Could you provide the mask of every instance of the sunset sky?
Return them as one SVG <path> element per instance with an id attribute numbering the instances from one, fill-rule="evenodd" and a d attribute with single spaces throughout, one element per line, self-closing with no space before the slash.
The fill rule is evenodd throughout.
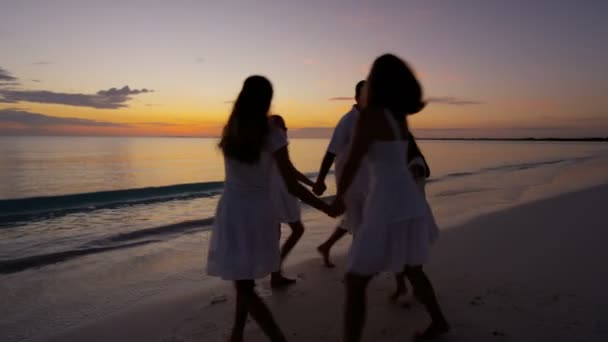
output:
<path id="1" fill-rule="evenodd" d="M 608 136 L 608 23 L 608 1 L 429 1 L 154 1 L 55 1 L 0 0 L 0 135 L 45 134 L 106 135 L 217 135 L 230 111 L 232 102 L 248 74 L 266 75 L 276 88 L 272 112 L 283 114 L 289 126 L 303 136 L 324 135 L 351 106 L 355 83 L 366 76 L 373 58 L 385 52 L 393 52 L 408 61 L 421 79 L 429 105 L 410 122 L 420 136 L 447 137 Z"/>

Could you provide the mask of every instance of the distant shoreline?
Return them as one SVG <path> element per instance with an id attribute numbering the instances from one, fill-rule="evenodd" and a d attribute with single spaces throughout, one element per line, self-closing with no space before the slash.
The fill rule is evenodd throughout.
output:
<path id="1" fill-rule="evenodd" d="M 608 142 L 608 137 L 567 138 L 558 138 L 552 137 L 534 138 L 530 137 L 526 138 L 457 138 L 443 138 L 417 137 L 416 140 L 437 141 L 504 141 L 515 142 L 519 141 L 524 142 Z M 219 136 L 139 136 L 117 135 L 0 135 L 0 138 L 7 137 L 45 137 L 68 138 L 87 138 L 91 137 L 96 138 L 186 138 L 190 139 L 194 138 L 205 139 L 219 139 Z M 331 137 L 294 137 L 291 139 L 328 139 Z"/>
<path id="2" fill-rule="evenodd" d="M 427 140 L 450 141 L 511 141 L 534 142 L 608 142 L 608 137 L 604 138 L 597 137 L 589 138 L 427 138 L 421 137 L 416 140 Z"/>

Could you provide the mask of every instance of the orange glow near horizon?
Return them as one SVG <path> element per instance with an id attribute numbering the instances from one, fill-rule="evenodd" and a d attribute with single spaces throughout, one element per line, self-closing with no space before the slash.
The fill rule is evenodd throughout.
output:
<path id="1" fill-rule="evenodd" d="M 230 112 L 231 104 L 246 77 L 253 74 L 268 76 L 275 90 L 272 112 L 283 115 L 291 129 L 333 127 L 352 104 L 355 83 L 366 77 L 375 58 L 388 51 L 404 58 L 418 76 L 430 101 L 426 109 L 410 119 L 415 129 L 450 131 L 477 130 L 476 137 L 500 129 L 500 135 L 608 135 L 607 70 L 605 64 L 608 49 L 599 39 L 605 31 L 605 4 L 554 3 L 532 2 L 517 6 L 504 2 L 465 5 L 455 2 L 319 2 L 286 1 L 269 4 L 253 2 L 188 2 L 177 6 L 171 2 L 146 2 L 145 10 L 131 1 L 98 3 L 92 16 L 90 4 L 58 0 L 52 7 L 17 1 L 7 2 L 0 14 L 0 33 L 3 48 L 0 63 L 0 135 L 11 134 L 218 135 Z M 538 13 L 543 13 L 542 25 L 538 25 Z"/>
<path id="2" fill-rule="evenodd" d="M 199 104 L 185 103 L 178 105 L 146 106 L 138 104 L 116 110 L 29 103 L 26 108 L 28 112 L 39 113 L 59 118 L 76 118 L 117 125 L 113 127 L 74 124 L 64 125 L 51 125 L 39 128 L 39 133 L 46 135 L 90 135 L 131 136 L 218 136 L 230 113 L 232 104 L 223 102 L 207 107 Z M 499 108 L 482 105 L 474 106 L 447 106 L 440 104 L 431 103 L 421 112 L 409 118 L 411 127 L 419 130 L 448 129 L 475 129 L 480 131 L 524 127 L 513 123 L 516 114 L 508 116 L 502 115 L 506 111 L 516 113 L 527 107 L 550 112 L 555 104 L 544 99 L 518 102 L 504 101 Z M 354 103 L 348 100 L 332 101 L 325 100 L 309 103 L 293 100 L 272 103 L 272 113 L 283 115 L 290 129 L 295 130 L 307 128 L 333 128 L 341 116 L 349 110 Z M 0 122 L 0 132 L 13 131 L 14 134 L 33 134 L 24 124 Z M 534 127 L 560 128 L 560 121 L 541 118 L 522 118 Z M 570 122 L 571 128 L 582 127 L 582 123 Z"/>

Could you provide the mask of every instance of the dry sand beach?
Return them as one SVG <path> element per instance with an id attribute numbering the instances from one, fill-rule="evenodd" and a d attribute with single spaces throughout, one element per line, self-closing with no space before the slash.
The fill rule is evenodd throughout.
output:
<path id="1" fill-rule="evenodd" d="M 442 341 L 608 341 L 608 273 L 604 264 L 608 258 L 608 228 L 606 208 L 608 184 L 527 204 L 479 217 L 460 226 L 444 231 L 434 250 L 434 255 L 428 270 L 453 328 L 453 332 Z M 230 284 L 214 280 L 203 287 L 146 302 L 101 320 L 71 329 L 50 339 L 56 341 L 225 341 L 232 321 L 234 298 Z M 262 293 L 291 341 L 340 341 L 343 292 L 341 280 L 343 269 L 323 269 L 320 260 L 312 251 L 334 224 L 331 219 L 319 218 L 307 222 L 308 234 L 287 264 L 286 271 L 301 278 L 298 284 L 285 291 L 271 293 L 267 278 L 259 283 L 258 290 Z M 419 304 L 404 305 L 408 300 L 395 304 L 387 299 L 393 288 L 391 275 L 381 275 L 370 284 L 368 324 L 364 334 L 364 341 L 409 341 L 413 333 L 427 324 L 427 318 Z M 266 341 L 256 324 L 249 323 L 246 332 L 246 341 Z M 336 247 L 336 263 L 342 264 L 349 241 L 343 241 Z"/>

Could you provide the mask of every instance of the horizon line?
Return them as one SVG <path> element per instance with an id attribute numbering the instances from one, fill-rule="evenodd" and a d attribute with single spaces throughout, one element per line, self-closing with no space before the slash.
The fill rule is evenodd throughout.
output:
<path id="1" fill-rule="evenodd" d="M 550 136 L 542 137 L 483 137 L 416 137 L 416 140 L 439 141 L 600 141 L 608 141 L 608 135 L 606 136 L 595 136 L 570 138 Z M 0 138 L 7 137 L 47 137 L 70 138 L 100 137 L 103 138 L 187 138 L 210 139 L 220 138 L 220 135 L 102 135 L 76 135 L 54 134 L 25 134 L 21 135 L 17 134 L 2 134 Z M 330 137 L 293 137 L 289 139 L 330 139 Z"/>

